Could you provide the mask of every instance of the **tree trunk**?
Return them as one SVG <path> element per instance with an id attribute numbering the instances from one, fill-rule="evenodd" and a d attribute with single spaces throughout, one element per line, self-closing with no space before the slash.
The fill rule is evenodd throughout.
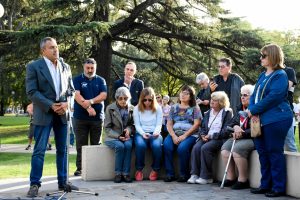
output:
<path id="1" fill-rule="evenodd" d="M 105 80 L 107 84 L 108 89 L 108 97 L 106 103 L 106 104 L 109 102 L 111 94 L 109 92 L 112 91 L 111 82 L 111 75 L 110 77 L 111 72 L 112 54 L 112 48 L 111 39 L 108 37 L 100 39 L 98 37 L 97 40 L 97 50 L 96 48 L 93 52 L 93 56 L 97 62 L 97 71 L 96 71 L 98 75 L 102 76 Z"/>

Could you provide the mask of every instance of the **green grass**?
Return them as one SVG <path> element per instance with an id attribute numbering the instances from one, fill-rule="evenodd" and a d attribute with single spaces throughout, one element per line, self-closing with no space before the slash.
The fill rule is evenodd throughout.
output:
<path id="1" fill-rule="evenodd" d="M 0 169 L 1 173 L 0 174 L 0 179 L 10 178 L 14 178 L 29 177 L 31 166 L 31 153 L 0 153 L 0 161 L 1 159 Z M 56 155 L 54 154 L 46 154 L 45 157 L 45 161 L 44 165 L 43 176 L 54 176 L 57 174 L 56 169 L 56 160 L 55 162 Z M 75 155 L 70 155 L 70 169 L 69 173 L 71 176 L 76 169 L 75 161 L 76 159 Z"/>

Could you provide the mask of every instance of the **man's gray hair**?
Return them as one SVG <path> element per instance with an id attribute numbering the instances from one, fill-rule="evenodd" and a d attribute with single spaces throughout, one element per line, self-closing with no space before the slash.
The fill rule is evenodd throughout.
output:
<path id="1" fill-rule="evenodd" d="M 207 81 L 208 84 L 209 80 L 208 76 L 204 73 L 203 72 L 199 74 L 198 74 L 196 78 L 196 83 L 198 84 L 202 81 Z"/>
<path id="2" fill-rule="evenodd" d="M 40 43 L 40 49 L 43 49 L 44 48 L 47 41 L 55 41 L 57 40 L 51 37 L 46 37 L 42 39 Z"/>
<path id="3" fill-rule="evenodd" d="M 115 99 L 117 99 L 121 96 L 129 97 L 128 98 L 129 101 L 131 99 L 131 95 L 129 90 L 127 90 L 129 89 L 125 87 L 121 87 L 117 89 L 115 95 Z"/>

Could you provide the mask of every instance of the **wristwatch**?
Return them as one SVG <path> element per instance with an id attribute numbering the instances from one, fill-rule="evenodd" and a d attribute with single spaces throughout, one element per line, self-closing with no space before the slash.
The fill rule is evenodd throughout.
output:
<path id="1" fill-rule="evenodd" d="M 93 105 L 94 103 L 93 99 L 90 99 L 90 104 Z"/>

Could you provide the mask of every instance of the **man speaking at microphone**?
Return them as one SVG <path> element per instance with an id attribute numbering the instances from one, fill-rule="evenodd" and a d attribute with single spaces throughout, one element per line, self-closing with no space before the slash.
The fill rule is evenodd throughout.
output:
<path id="1" fill-rule="evenodd" d="M 67 121 L 66 112 L 68 104 L 67 103 L 68 89 L 73 88 L 70 66 L 59 60 L 59 52 L 57 43 L 55 39 L 50 37 L 45 37 L 40 43 L 42 58 L 39 59 L 28 64 L 26 70 L 26 92 L 29 98 L 33 103 L 33 123 L 35 126 L 34 132 L 35 144 L 31 161 L 30 186 L 27 196 L 31 198 L 38 196 L 38 191 L 41 184 L 41 180 L 43 170 L 44 158 L 51 127 L 54 131 L 56 148 L 56 161 L 57 169 L 58 189 L 63 190 L 69 186 L 67 182 L 67 162 L 66 149 L 67 127 Z M 71 189 L 78 190 L 78 188 L 71 185 Z"/>

